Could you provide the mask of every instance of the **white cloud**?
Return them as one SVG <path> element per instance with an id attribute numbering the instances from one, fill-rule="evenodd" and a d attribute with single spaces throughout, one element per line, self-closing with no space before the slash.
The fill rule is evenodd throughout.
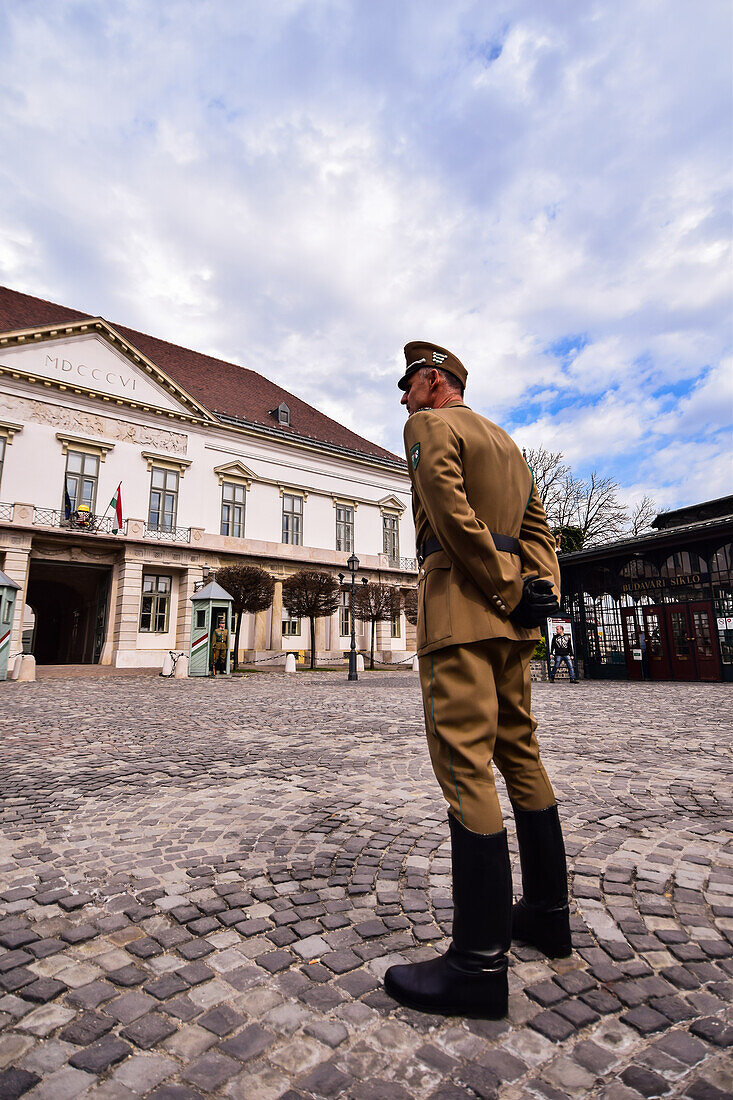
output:
<path id="1" fill-rule="evenodd" d="M 403 343 L 418 336 L 451 346 L 469 367 L 469 401 L 495 419 L 527 425 L 516 436 L 558 446 L 581 468 L 595 464 L 633 488 L 645 457 L 689 436 L 718 455 L 728 402 L 714 400 L 730 345 L 730 90 L 730 10 L 726 4 L 624 0 L 558 3 L 523 0 L 505 8 L 477 1 L 362 5 L 353 0 L 300 0 L 273 5 L 227 0 L 134 0 L 112 6 L 85 2 L 28 0 L 1 15 L 4 52 L 0 83 L 0 281 L 257 369 L 377 441 L 400 452 L 403 414 L 395 386 Z M 691 500 L 700 485 L 691 467 L 674 463 L 675 479 L 656 483 L 679 504 Z M 572 333 L 588 340 L 573 362 L 563 363 L 546 351 Z M 673 387 L 705 378 L 689 397 L 676 397 Z"/>

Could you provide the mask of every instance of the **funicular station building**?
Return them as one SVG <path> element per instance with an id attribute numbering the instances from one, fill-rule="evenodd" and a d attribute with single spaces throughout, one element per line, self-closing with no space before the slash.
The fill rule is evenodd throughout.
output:
<path id="1" fill-rule="evenodd" d="M 733 681 L 733 495 L 657 515 L 650 532 L 581 551 L 560 555 L 564 609 L 573 619 L 577 650 L 587 677 L 693 681 Z"/>
<path id="2" fill-rule="evenodd" d="M 276 578 L 273 608 L 245 619 L 240 640 L 242 659 L 263 661 L 310 647 L 308 624 L 290 617 L 282 602 L 282 580 L 303 567 L 348 576 L 347 561 L 354 552 L 360 561 L 358 577 L 404 588 L 416 583 L 409 480 L 404 460 L 354 433 L 253 371 L 10 289 L 0 288 L 0 568 L 21 586 L 12 628 L 10 655 L 31 651 L 39 664 L 98 663 L 121 667 L 161 667 L 168 651 L 189 651 L 192 593 L 213 570 L 235 563 L 260 565 Z M 317 658 L 336 661 L 349 649 L 351 626 L 347 583 L 336 614 L 317 621 Z M 414 652 L 414 632 L 403 613 L 377 627 L 377 658 L 398 662 Z M 109 504 L 121 482 L 123 525 L 118 532 Z M 357 645 L 368 649 L 368 625 L 357 624 Z"/>

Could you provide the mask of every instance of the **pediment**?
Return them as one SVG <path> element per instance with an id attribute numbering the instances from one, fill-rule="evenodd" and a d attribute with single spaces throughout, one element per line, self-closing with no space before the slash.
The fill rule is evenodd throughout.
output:
<path id="1" fill-rule="evenodd" d="M 381 511 L 395 511 L 401 514 L 406 510 L 404 504 L 395 496 L 389 495 L 377 501 Z"/>
<path id="2" fill-rule="evenodd" d="M 74 392 L 82 392 L 105 401 L 191 419 L 214 420 L 206 409 L 104 320 L 95 319 L 61 326 L 46 326 L 36 330 L 5 334 L 0 339 L 0 373 Z"/>
<path id="3" fill-rule="evenodd" d="M 246 484 L 248 489 L 253 480 L 256 480 L 256 475 L 243 463 L 239 461 L 233 461 L 214 468 L 214 473 L 217 474 L 220 484 L 225 481 L 232 481 Z"/>

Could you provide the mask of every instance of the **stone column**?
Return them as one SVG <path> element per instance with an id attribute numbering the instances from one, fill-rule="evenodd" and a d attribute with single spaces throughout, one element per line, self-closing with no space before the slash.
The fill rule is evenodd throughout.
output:
<path id="1" fill-rule="evenodd" d="M 271 620 L 270 650 L 274 652 L 282 652 L 282 580 L 276 580 L 275 583 L 272 607 Z"/>
<path id="2" fill-rule="evenodd" d="M 392 647 L 391 628 L 391 620 L 379 620 L 376 626 L 375 649 L 375 658 L 384 662 L 391 660 Z"/>
<path id="3" fill-rule="evenodd" d="M 195 584 L 201 580 L 201 568 L 196 566 L 191 566 L 179 575 L 178 582 L 178 601 L 176 623 L 176 650 L 189 654 L 190 644 L 193 606 L 191 602 Z"/>
<path id="4" fill-rule="evenodd" d="M 117 595 L 115 613 L 115 623 L 112 640 L 113 644 L 113 664 L 117 667 L 135 667 L 141 596 L 142 592 L 142 579 L 144 564 L 141 560 L 133 560 L 126 556 L 117 566 Z"/>
<path id="5" fill-rule="evenodd" d="M 117 618 L 117 601 L 119 578 L 119 564 L 122 555 L 118 555 L 118 559 L 114 562 L 111 572 L 109 586 L 106 630 L 99 660 L 100 665 L 113 665 L 114 644 L 113 640 Z"/>
<path id="6" fill-rule="evenodd" d="M 314 641 L 316 654 L 316 663 L 320 656 L 325 656 L 326 644 L 326 621 L 324 617 L 320 617 L 315 620 L 315 637 Z"/>
<path id="7" fill-rule="evenodd" d="M 23 535 L 13 535 L 11 543 L 6 549 L 3 570 L 10 578 L 20 585 L 20 589 L 17 593 L 14 610 L 9 653 L 11 659 L 22 650 L 22 628 L 24 608 L 27 597 L 30 563 L 31 534 Z M 9 663 L 9 669 L 12 664 L 12 659 Z"/>
<path id="8" fill-rule="evenodd" d="M 267 643 L 267 611 L 256 612 L 255 621 L 254 643 L 255 659 L 260 654 L 266 651 Z"/>
<path id="9" fill-rule="evenodd" d="M 341 655 L 342 651 L 339 634 L 340 626 L 340 611 L 338 610 L 330 617 L 329 644 L 329 656 L 333 658 Z"/>

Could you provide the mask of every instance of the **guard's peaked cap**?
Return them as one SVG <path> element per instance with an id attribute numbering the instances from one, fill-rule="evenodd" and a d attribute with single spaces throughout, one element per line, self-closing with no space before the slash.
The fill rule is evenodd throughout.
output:
<path id="1" fill-rule="evenodd" d="M 405 345 L 404 350 L 406 365 L 405 372 L 398 382 L 398 387 L 402 390 L 406 390 L 408 379 L 418 370 L 424 367 L 441 369 L 450 373 L 465 387 L 467 379 L 467 370 L 458 358 L 452 353 L 443 347 L 424 341 L 412 341 Z"/>

